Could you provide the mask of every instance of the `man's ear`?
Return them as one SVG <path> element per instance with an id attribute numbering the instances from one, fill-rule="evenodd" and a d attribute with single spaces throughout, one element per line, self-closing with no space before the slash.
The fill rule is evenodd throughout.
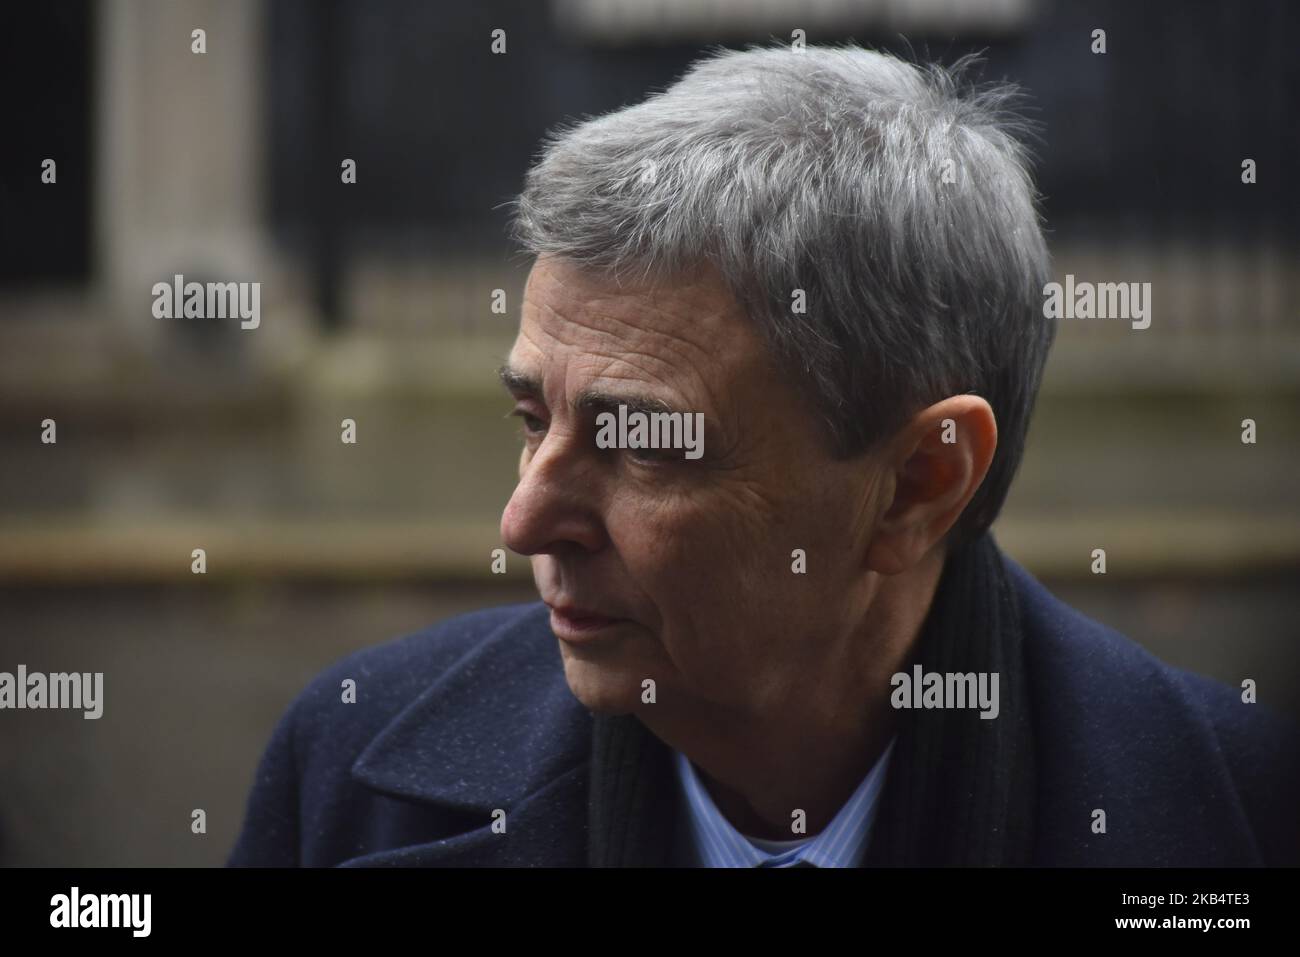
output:
<path id="1" fill-rule="evenodd" d="M 936 545 L 956 522 L 988 472 L 997 444 L 997 425 L 991 406 L 981 397 L 967 394 L 949 397 L 915 414 L 888 445 L 887 466 L 892 471 L 893 497 L 880 517 L 867 555 L 868 567 L 882 574 L 895 575 L 915 565 Z"/>

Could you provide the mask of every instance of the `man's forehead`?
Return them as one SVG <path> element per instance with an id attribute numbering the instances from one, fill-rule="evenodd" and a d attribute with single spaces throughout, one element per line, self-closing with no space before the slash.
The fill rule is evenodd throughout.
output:
<path id="1" fill-rule="evenodd" d="M 620 282 L 578 268 L 560 260 L 540 258 L 531 270 L 525 291 L 523 318 L 533 326 L 542 326 L 550 335 L 606 334 L 625 340 L 675 340 L 687 345 L 706 343 L 711 333 L 738 320 L 737 305 L 717 277 L 702 267 L 692 275 L 654 281 Z"/>
<path id="2" fill-rule="evenodd" d="M 701 403 L 714 391 L 707 384 L 738 375 L 745 364 L 740 359 L 751 345 L 746 341 L 748 330 L 729 294 L 711 277 L 698 276 L 675 283 L 620 285 L 582 273 L 571 266 L 540 260 L 530 275 L 522 312 L 520 333 L 510 354 L 509 369 L 528 378 L 541 379 L 553 363 L 563 363 L 567 387 L 643 384 L 643 391 L 664 393 L 663 400 L 675 405 L 683 401 Z"/>

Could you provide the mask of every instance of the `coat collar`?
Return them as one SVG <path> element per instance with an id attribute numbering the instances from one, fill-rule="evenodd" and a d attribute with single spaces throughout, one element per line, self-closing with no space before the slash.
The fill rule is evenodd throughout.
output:
<path id="1" fill-rule="evenodd" d="M 346 862 L 353 866 L 565 865 L 628 866 L 671 863 L 682 847 L 672 845 L 674 810 L 670 750 L 632 716 L 593 715 L 571 694 L 544 604 L 535 603 L 481 639 L 381 730 L 353 763 L 350 776 L 361 786 L 391 797 L 430 803 L 480 819 L 480 825 L 442 839 L 380 851 Z M 491 814 L 497 807 L 507 811 L 507 840 L 491 831 Z"/>
<path id="2" fill-rule="evenodd" d="M 590 756 L 592 716 L 573 696 L 565 681 L 558 647 L 546 621 L 546 607 L 539 602 L 525 606 L 516 616 L 475 642 L 472 647 L 378 733 L 353 764 L 350 774 L 356 782 L 388 796 L 437 804 L 472 815 L 489 816 L 494 809 L 516 807 L 586 761 Z"/>

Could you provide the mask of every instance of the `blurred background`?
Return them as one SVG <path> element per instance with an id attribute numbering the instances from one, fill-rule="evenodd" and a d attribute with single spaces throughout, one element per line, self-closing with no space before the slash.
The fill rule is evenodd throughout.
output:
<path id="1" fill-rule="evenodd" d="M 0 572 L 0 670 L 105 672 L 104 717 L 90 722 L 74 711 L 0 712 L 0 863 L 7 865 L 209 865 L 223 862 L 241 820 L 255 765 L 277 718 L 314 673 L 345 654 L 471 608 L 534 597 L 525 560 L 511 555 L 505 577 L 489 572 L 500 512 L 512 489 L 518 440 L 493 372 L 512 341 L 527 264 L 505 243 L 505 211 L 544 132 L 558 121 L 627 105 L 668 84 L 708 48 L 806 34 L 808 43 L 855 41 L 946 63 L 971 50 L 986 50 L 984 76 L 1025 85 L 1044 133 L 1037 148 L 1056 279 L 1152 282 L 1155 317 L 1143 332 L 1122 321 L 1062 322 L 1019 478 L 995 533 L 1003 547 L 1064 599 L 1173 662 L 1235 685 L 1254 677 L 1263 703 L 1300 715 L 1300 510 L 1295 492 L 1300 456 L 1300 278 L 1296 203 L 1299 4 L 1044 0 L 482 0 L 460 4 L 387 0 L 51 0 L 6 8 L 0 38 Z M 153 318 L 151 286 L 179 272 L 189 280 L 261 281 L 261 325 Z M 191 574 L 191 551 L 206 549 L 207 575 Z M 190 833 L 192 809 L 207 811 L 207 834 Z M 356 420 L 357 444 L 340 442 L 341 419 Z M 1107 574 L 1091 574 L 1093 548 L 1107 550 Z M 41 443 L 42 419 L 57 421 L 57 444 Z M 340 163 L 356 160 L 356 185 L 341 184 Z M 1240 441 L 1244 418 L 1257 421 L 1257 444 Z M 40 182 L 45 158 L 57 160 L 57 183 Z M 1242 183 L 1243 160 L 1256 161 L 1257 183 Z M 191 31 L 202 28 L 207 53 L 191 52 Z M 1093 54 L 1093 30 L 1106 30 L 1106 53 Z M 506 53 L 491 52 L 494 29 L 505 30 Z M 491 311 L 495 289 L 506 291 L 506 314 Z"/>

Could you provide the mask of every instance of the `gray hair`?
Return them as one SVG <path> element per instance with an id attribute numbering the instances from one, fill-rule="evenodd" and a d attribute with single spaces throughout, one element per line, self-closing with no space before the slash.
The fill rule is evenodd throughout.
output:
<path id="1" fill-rule="evenodd" d="M 986 478 L 953 529 L 961 541 L 983 532 L 998 515 L 1019 462 L 1055 324 L 1043 317 L 1041 292 L 1050 270 L 1023 136 L 1031 127 L 1012 111 L 1020 91 L 1007 83 L 975 87 L 962 81 L 972 56 L 950 67 L 913 65 L 885 54 L 847 46 L 711 51 L 665 92 L 603 116 L 565 124 L 550 133 L 513 206 L 512 234 L 528 254 L 555 256 L 608 277 L 672 278 L 711 264 L 816 407 L 834 455 L 856 456 L 897 431 L 913 413 L 949 395 L 974 392 L 989 401 L 999 425 L 998 447 Z M 797 289 L 804 292 L 806 312 L 795 310 Z"/>

